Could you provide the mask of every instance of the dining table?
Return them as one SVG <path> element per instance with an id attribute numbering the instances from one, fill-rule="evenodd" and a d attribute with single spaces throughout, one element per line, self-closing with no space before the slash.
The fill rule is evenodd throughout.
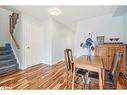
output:
<path id="1" fill-rule="evenodd" d="M 102 57 L 100 56 L 91 56 L 84 55 L 80 56 L 74 59 L 73 62 L 74 60 L 75 68 L 77 68 L 84 69 L 90 71 L 97 72 L 99 76 L 99 88 L 102 89 L 103 89 L 103 83 L 104 75 L 104 71 Z M 74 82 L 75 84 L 74 80 L 75 82 L 75 71 L 73 72 L 72 85 L 72 89 L 74 89 L 74 84 L 75 86 Z"/>

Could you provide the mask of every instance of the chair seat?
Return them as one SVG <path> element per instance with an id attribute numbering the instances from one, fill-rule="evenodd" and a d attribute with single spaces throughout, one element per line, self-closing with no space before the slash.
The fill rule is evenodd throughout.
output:
<path id="1" fill-rule="evenodd" d="M 79 75 L 84 75 L 84 77 L 87 71 L 88 73 L 88 70 L 87 70 L 76 68 L 76 73 Z"/>
<path id="2" fill-rule="evenodd" d="M 105 77 L 104 81 L 107 83 L 112 84 L 113 82 L 112 78 L 110 74 L 111 73 L 105 72 Z M 88 77 L 92 79 L 97 79 L 98 81 L 99 77 L 99 76 L 97 72 L 94 72 L 90 71 Z"/>

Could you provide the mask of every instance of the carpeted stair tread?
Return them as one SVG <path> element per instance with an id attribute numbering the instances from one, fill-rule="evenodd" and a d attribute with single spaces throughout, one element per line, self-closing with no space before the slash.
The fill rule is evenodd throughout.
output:
<path id="1" fill-rule="evenodd" d="M 12 54 L 7 54 L 9 55 L 0 55 L 0 61 L 4 60 L 13 59 L 16 57 Z"/>
<path id="2" fill-rule="evenodd" d="M 17 60 L 15 59 L 12 59 L 8 60 L 0 61 L 0 68 L 3 66 L 8 66 L 12 64 L 17 64 Z"/>
<path id="3" fill-rule="evenodd" d="M 6 46 L 4 47 L 0 47 L 0 74 L 4 74 L 10 72 L 10 71 L 14 71 L 19 69 L 19 66 L 16 59 L 15 60 L 15 56 L 11 48 L 11 47 L 10 43 L 8 43 L 4 45 Z"/>
<path id="4" fill-rule="evenodd" d="M 0 47 L 0 51 L 8 50 L 12 49 L 9 47 Z"/>
<path id="5" fill-rule="evenodd" d="M 9 63 L 1 64 L 0 63 L 0 68 L 5 67 L 3 66 L 8 66 L 13 65 L 18 63 L 16 62 L 7 62 Z"/>
<path id="6" fill-rule="evenodd" d="M 12 65 L 4 66 L 0 67 L 0 74 L 6 73 L 10 71 L 17 70 L 18 70 L 19 65 L 17 64 L 10 64 Z"/>
<path id="7" fill-rule="evenodd" d="M 7 50 L 5 51 L 0 51 L 0 55 L 4 55 L 11 54 L 14 52 L 11 50 Z"/>
<path id="8" fill-rule="evenodd" d="M 2 60 L 1 59 L 0 64 L 11 62 L 16 62 L 16 59 L 9 59 L 7 60 Z"/>
<path id="9" fill-rule="evenodd" d="M 2 49 L 0 49 L 0 52 L 4 51 L 8 51 L 12 49 L 10 48 L 6 47 Z"/>
<path id="10" fill-rule="evenodd" d="M 7 50 L 7 48 L 5 47 L 0 47 L 0 51 Z"/>

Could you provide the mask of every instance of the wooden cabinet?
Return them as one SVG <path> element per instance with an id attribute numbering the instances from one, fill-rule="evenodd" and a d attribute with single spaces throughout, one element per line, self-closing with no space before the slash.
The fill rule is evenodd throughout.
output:
<path id="1" fill-rule="evenodd" d="M 99 47 L 99 45 L 96 49 L 96 55 L 103 57 L 102 58 L 102 59 L 105 69 L 108 69 L 108 48 L 104 47 Z"/>
<path id="2" fill-rule="evenodd" d="M 123 72 L 125 72 L 126 62 L 126 45 L 124 44 L 102 44 L 104 45 L 100 45 L 96 46 L 96 48 L 95 55 L 102 56 L 102 58 L 104 66 L 105 69 L 109 70 L 111 66 L 114 53 L 118 52 L 116 51 L 121 51 L 123 54 L 122 58 L 121 63 L 120 71 Z"/>

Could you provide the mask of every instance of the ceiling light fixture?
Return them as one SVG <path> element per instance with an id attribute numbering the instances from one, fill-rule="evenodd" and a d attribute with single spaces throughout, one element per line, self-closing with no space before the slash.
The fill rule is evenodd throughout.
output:
<path id="1" fill-rule="evenodd" d="M 57 8 L 51 8 L 49 11 L 49 13 L 55 16 L 57 16 L 61 14 L 61 10 Z"/>

